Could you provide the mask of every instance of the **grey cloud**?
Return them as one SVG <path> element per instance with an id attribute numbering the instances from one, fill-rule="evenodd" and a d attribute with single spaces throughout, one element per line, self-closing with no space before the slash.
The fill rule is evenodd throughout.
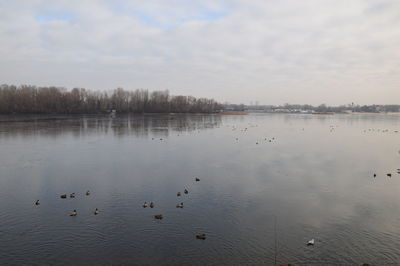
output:
<path id="1" fill-rule="evenodd" d="M 132 1 L 89 1 L 6 1 L 0 2 L 0 83 L 72 86 L 86 87 L 93 89 L 111 89 L 121 85 L 127 89 L 145 88 L 154 89 L 168 89 L 173 93 L 182 93 L 216 98 L 221 101 L 243 102 L 258 101 L 265 104 L 296 103 L 319 103 L 338 104 L 356 102 L 363 104 L 378 103 L 395 103 L 393 99 L 400 99 L 400 54 L 398 50 L 400 43 L 400 2 L 394 1 L 293 0 L 275 1 L 254 0 L 214 1 L 208 0 L 195 3 L 191 1 Z M 53 10 L 62 10 L 73 15 L 71 19 L 52 20 L 48 22 L 39 21 L 36 16 L 45 9 L 47 13 Z M 205 19 L 207 12 L 222 13 L 220 17 Z M 138 12 L 150 17 L 154 22 L 144 21 Z"/>

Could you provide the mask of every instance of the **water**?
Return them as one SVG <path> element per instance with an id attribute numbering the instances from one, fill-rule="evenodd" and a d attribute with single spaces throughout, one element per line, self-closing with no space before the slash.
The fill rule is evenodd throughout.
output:
<path id="1" fill-rule="evenodd" d="M 291 263 L 299 265 L 360 265 L 366 262 L 372 265 L 400 264 L 400 175 L 396 173 L 400 165 L 400 128 L 400 115 L 321 115 L 253 114 L 246 116 L 191 115 L 130 116 L 111 119 L 106 117 L 35 117 L 19 118 L 0 117 L 0 265 L 273 265 L 275 254 L 278 263 Z M 77 192 L 76 199 L 60 199 L 60 194 Z M 141 207 L 145 201 L 155 203 L 155 209 Z M 206 241 L 194 238 L 197 233 L 206 233 Z M 178 191 L 183 192 L 185 187 L 189 190 L 189 195 L 175 196 Z M 306 242 L 314 237 L 316 245 L 308 248 Z M 162 221 L 153 218 L 154 214 L 164 214 Z M 184 201 L 184 209 L 177 209 L 174 205 Z M 77 209 L 78 217 L 68 216 L 73 209 Z M 277 252 L 275 252 L 275 216 L 276 218 Z M 98 216 L 93 214 L 95 207 L 102 211 Z M 34 203 L 38 198 L 42 202 L 38 207 Z M 92 192 L 90 196 L 85 195 L 86 189 Z M 202 180 L 196 183 L 194 177 L 198 177 Z"/>

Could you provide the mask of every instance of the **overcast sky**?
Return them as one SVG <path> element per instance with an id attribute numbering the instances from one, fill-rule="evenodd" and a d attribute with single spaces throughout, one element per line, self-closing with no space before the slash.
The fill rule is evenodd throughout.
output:
<path id="1" fill-rule="evenodd" d="M 352 0 L 162 0 L 114 1 L 70 0 L 0 0 L 0 83 L 15 84 L 52 85 L 70 88 L 77 87 L 106 90 L 121 87 L 128 89 L 146 88 L 152 90 L 168 89 L 172 93 L 214 98 L 219 101 L 226 101 L 246 104 L 257 101 L 261 104 L 303 103 L 316 104 L 325 103 L 334 105 L 351 103 L 366 104 L 378 103 L 383 104 L 400 103 L 400 0 Z"/>

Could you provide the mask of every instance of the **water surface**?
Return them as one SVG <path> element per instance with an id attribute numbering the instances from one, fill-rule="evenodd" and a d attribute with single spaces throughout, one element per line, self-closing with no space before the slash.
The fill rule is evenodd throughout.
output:
<path id="1" fill-rule="evenodd" d="M 253 114 L 245 116 L 192 115 L 123 116 L 114 118 L 93 116 L 61 117 L 0 117 L 0 265 L 273 265 L 275 256 L 278 263 L 291 263 L 299 265 L 360 265 L 365 262 L 375 265 L 399 264 L 400 258 L 400 176 L 397 172 L 400 163 L 400 116 L 375 114 L 367 115 L 322 115 Z M 60 199 L 59 195 L 74 192 L 78 195 L 75 199 Z M 208 238 L 204 241 L 195 238 L 196 233 L 206 233 Z M 155 209 L 141 207 L 145 201 L 155 203 Z M 304 244 L 313 237 L 316 245 L 310 248 Z M 189 194 L 177 197 L 176 192 L 189 189 Z M 68 217 L 73 208 L 78 210 L 78 217 Z M 165 218 L 160 221 L 153 218 L 154 214 L 163 214 Z M 184 202 L 184 209 L 174 208 L 178 202 Z M 103 211 L 97 216 L 93 215 L 95 207 Z M 42 202 L 38 207 L 34 203 L 38 198 Z M 90 196 L 85 196 L 86 189 L 92 192 Z"/>

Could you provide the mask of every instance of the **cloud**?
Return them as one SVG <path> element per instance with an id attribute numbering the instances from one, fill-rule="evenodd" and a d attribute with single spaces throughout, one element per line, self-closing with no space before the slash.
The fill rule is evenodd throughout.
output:
<path id="1" fill-rule="evenodd" d="M 168 89 L 173 93 L 188 94 L 215 98 L 222 101 L 243 102 L 258 101 L 265 104 L 298 103 L 320 103 L 339 104 L 352 102 L 365 103 L 391 103 L 400 97 L 400 54 L 398 50 L 400 43 L 400 2 L 395 0 L 389 1 L 358 0 L 350 1 L 339 0 L 273 1 L 258 0 L 248 1 L 241 0 L 225 1 L 221 0 L 187 1 L 183 0 L 161 1 L 92 1 L 88 0 L 74 1 L 61 0 L 53 1 L 0 1 L 0 83 L 76 86 L 94 89 L 111 89 L 121 85 L 127 89 L 145 88 L 154 89 Z"/>

